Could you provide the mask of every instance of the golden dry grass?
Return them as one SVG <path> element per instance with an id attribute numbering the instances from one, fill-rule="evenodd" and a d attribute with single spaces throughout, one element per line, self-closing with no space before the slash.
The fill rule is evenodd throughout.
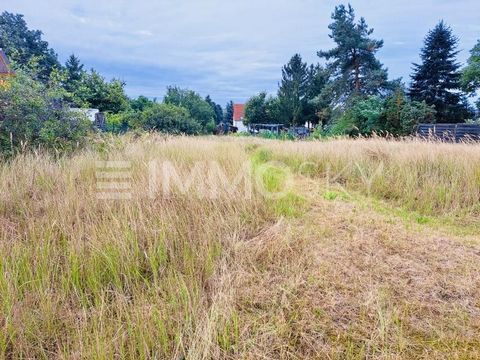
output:
<path id="1" fill-rule="evenodd" d="M 407 230 L 403 222 L 393 217 L 384 216 L 340 200 L 331 201 L 319 200 L 306 216 L 287 223 L 279 223 L 255 243 L 248 243 L 241 251 L 245 263 L 234 283 L 238 285 L 237 305 L 240 339 L 235 358 L 304 359 L 363 359 L 367 358 L 384 359 L 471 359 L 480 357 L 480 271 L 478 267 L 480 260 L 479 246 L 464 245 L 462 240 L 426 229 Z"/>
<path id="2" fill-rule="evenodd" d="M 155 358 L 178 359 L 403 359 L 408 358 L 463 359 L 480 358 L 480 238 L 476 232 L 479 223 L 480 177 L 480 145 L 470 144 L 443 144 L 412 141 L 358 140 L 337 140 L 325 142 L 279 142 L 254 139 L 166 137 L 151 135 L 135 139 L 128 137 L 107 139 L 69 158 L 54 159 L 44 154 L 24 154 L 0 166 L 0 358 L 148 359 Z M 213 182 L 207 164 L 214 159 L 231 181 L 247 163 L 266 189 L 279 190 L 290 176 L 292 186 L 280 197 L 271 198 L 257 189 L 248 198 L 240 186 L 235 190 L 220 188 L 214 196 L 201 196 L 202 185 Z M 119 160 L 132 162 L 132 200 L 97 200 L 96 167 L 97 160 Z M 202 165 L 188 195 L 175 188 L 169 196 L 158 192 L 149 197 L 149 160 L 169 160 L 188 180 L 191 168 L 200 161 Z M 278 167 L 278 160 L 289 166 L 291 174 Z"/>

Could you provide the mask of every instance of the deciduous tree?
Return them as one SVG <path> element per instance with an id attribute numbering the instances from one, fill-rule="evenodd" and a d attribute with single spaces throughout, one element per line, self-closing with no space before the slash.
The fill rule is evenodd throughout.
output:
<path id="1" fill-rule="evenodd" d="M 129 125 L 134 128 L 139 128 L 150 131 L 152 130 L 178 134 L 199 134 L 202 130 L 202 125 L 192 117 L 187 109 L 173 104 L 163 103 L 159 104 L 157 103 L 148 107 L 143 112 L 135 114 L 137 116 L 129 116 L 128 118 L 130 122 Z"/>
<path id="2" fill-rule="evenodd" d="M 73 98 L 76 106 L 96 108 L 104 112 L 117 113 L 128 109 L 129 102 L 124 89 L 125 83 L 119 80 L 115 79 L 108 82 L 99 73 L 92 69 L 89 73 L 84 74 L 76 89 L 75 89 Z"/>
<path id="3" fill-rule="evenodd" d="M 279 113 L 284 110 L 281 110 L 280 102 L 278 98 L 270 97 L 267 96 L 266 92 L 262 92 L 250 98 L 247 102 L 245 108 L 245 118 L 244 122 L 247 124 L 262 124 L 281 123 L 278 119 Z"/>
<path id="4" fill-rule="evenodd" d="M 198 94 L 193 91 L 176 87 L 168 87 L 164 100 L 165 103 L 179 106 L 187 109 L 191 117 L 200 123 L 204 132 L 211 133 L 215 127 L 215 113 L 211 106 Z"/>
<path id="5" fill-rule="evenodd" d="M 60 68 L 61 66 L 54 50 L 50 48 L 48 42 L 42 39 L 43 32 L 36 30 L 30 30 L 22 15 L 10 13 L 5 11 L 0 16 L 0 46 L 8 55 L 11 60 L 17 65 L 26 68 L 30 66 L 35 66 L 37 73 L 39 79 L 46 83 L 49 79 L 50 74 L 54 68 Z"/>
<path id="6" fill-rule="evenodd" d="M 39 146 L 64 150 L 73 148 L 79 143 L 83 142 L 92 125 L 86 117 L 79 113 L 72 112 L 58 101 L 58 90 L 35 80 L 22 70 L 17 70 L 16 76 L 11 81 L 8 87 L 0 87 L 0 152 L 12 153 L 19 149 Z"/>
<path id="7" fill-rule="evenodd" d="M 461 81 L 463 89 L 468 93 L 473 96 L 474 96 L 477 91 L 480 90 L 480 39 L 470 52 L 470 56 L 467 62 L 467 66 L 463 69 L 462 74 Z M 480 110 L 480 101 L 478 99 L 477 104 L 478 109 Z"/>

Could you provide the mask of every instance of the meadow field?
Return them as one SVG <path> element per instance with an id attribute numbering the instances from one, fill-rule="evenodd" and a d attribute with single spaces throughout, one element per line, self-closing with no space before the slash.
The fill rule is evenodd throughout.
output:
<path id="1" fill-rule="evenodd" d="M 480 357 L 480 144 L 452 144 L 414 140 L 344 139 L 321 141 L 282 141 L 235 137 L 185 137 L 154 135 L 105 137 L 67 157 L 32 151 L 0 162 L 0 359 L 472 359 Z"/>

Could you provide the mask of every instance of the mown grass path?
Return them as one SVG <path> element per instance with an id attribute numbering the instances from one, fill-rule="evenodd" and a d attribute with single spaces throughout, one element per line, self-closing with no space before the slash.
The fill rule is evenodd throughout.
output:
<path id="1" fill-rule="evenodd" d="M 227 356 L 238 358 L 301 359 L 313 358 L 348 359 L 403 359 L 408 358 L 443 359 L 472 359 L 480 356 L 480 237 L 472 235 L 467 238 L 452 235 L 451 227 L 438 230 L 428 224 L 421 225 L 391 211 L 378 211 L 378 206 L 364 198 L 361 202 L 343 197 L 331 196 L 314 181 L 302 179 L 294 186 L 307 199 L 308 207 L 302 216 L 282 219 L 238 249 L 242 261 L 231 284 L 236 284 L 235 295 L 236 342 Z"/>

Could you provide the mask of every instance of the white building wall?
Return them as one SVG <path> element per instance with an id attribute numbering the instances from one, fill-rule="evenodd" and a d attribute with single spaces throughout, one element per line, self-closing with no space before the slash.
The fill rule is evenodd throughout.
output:
<path id="1" fill-rule="evenodd" d="M 91 122 L 95 122 L 95 116 L 100 112 L 98 109 L 94 109 L 76 108 L 70 108 L 70 111 L 80 113 L 86 116 Z"/>
<path id="2" fill-rule="evenodd" d="M 248 131 L 248 127 L 244 124 L 242 120 L 238 121 L 234 121 L 233 127 L 234 126 L 238 128 L 238 132 L 246 132 Z"/>

